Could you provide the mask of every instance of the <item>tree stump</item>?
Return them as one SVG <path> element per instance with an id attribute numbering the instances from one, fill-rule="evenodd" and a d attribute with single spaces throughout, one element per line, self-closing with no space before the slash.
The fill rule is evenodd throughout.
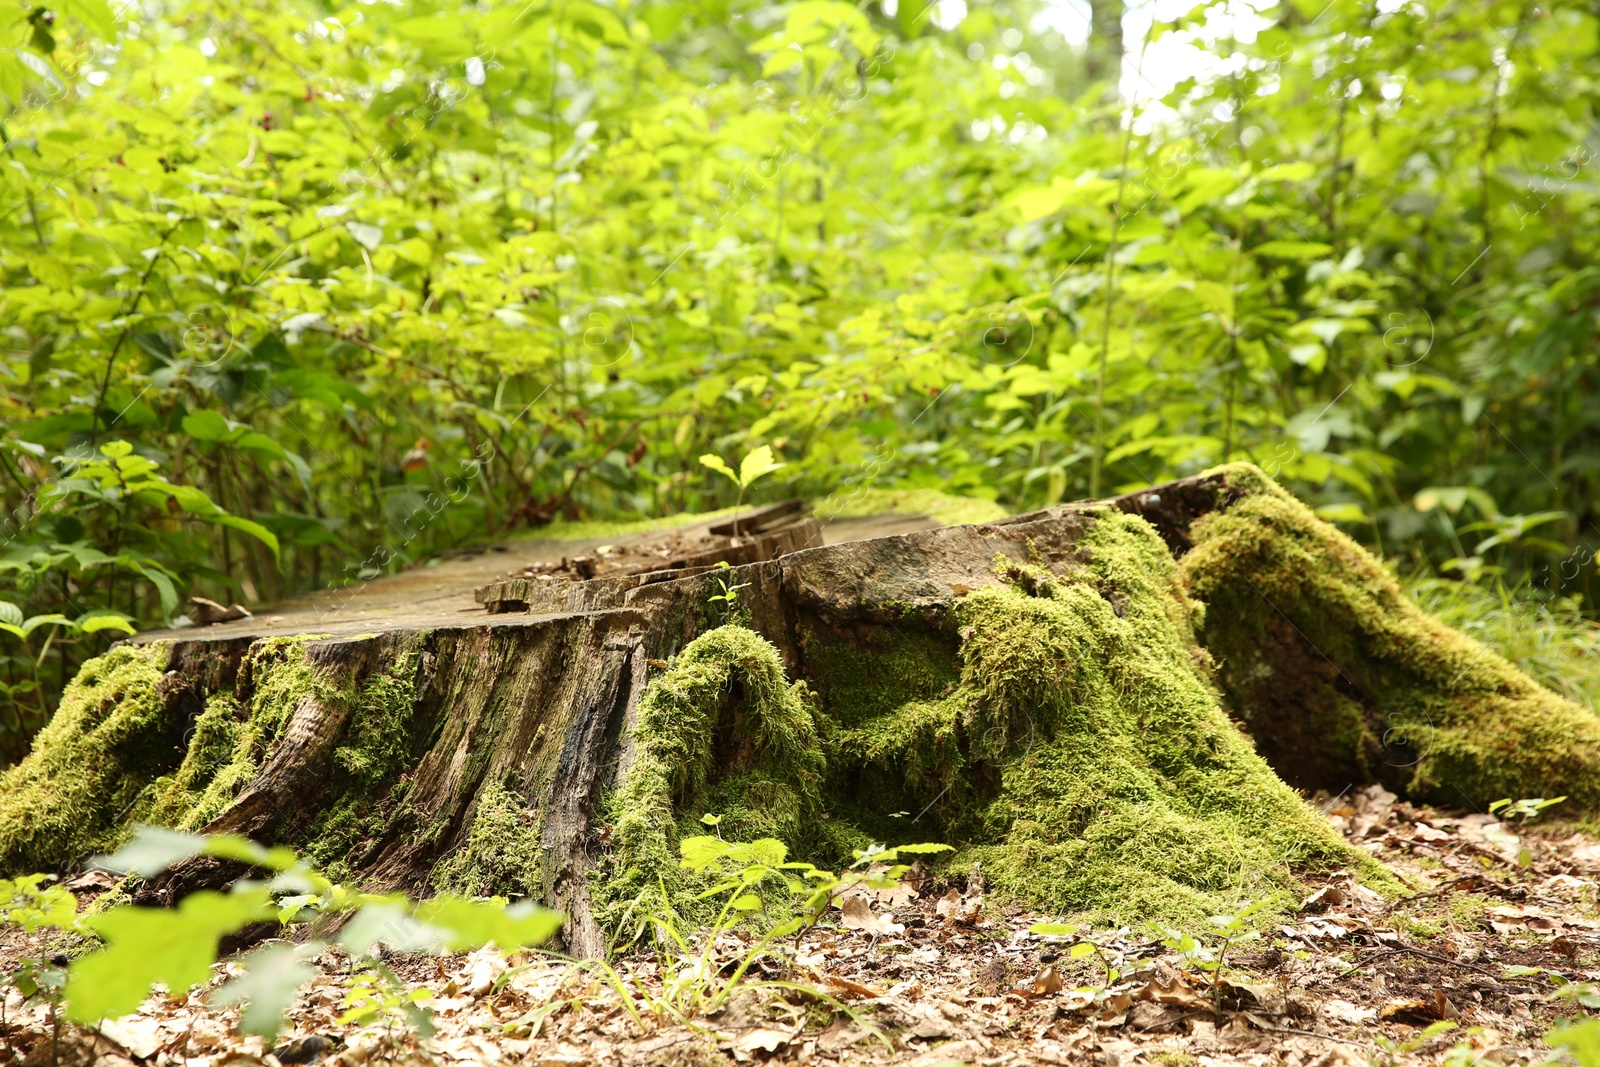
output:
<path id="1" fill-rule="evenodd" d="M 1381 564 L 1253 468 L 1239 464 L 1111 500 L 1070 504 L 989 524 L 938 528 L 906 518 L 826 531 L 785 519 L 771 558 L 720 569 L 702 555 L 680 577 L 669 567 L 572 579 L 494 551 L 221 625 L 142 635 L 85 666 L 27 759 L 0 777 L 0 870 L 64 868 L 118 844 L 138 821 L 240 834 L 299 847 L 337 874 L 379 888 L 527 894 L 568 912 L 567 947 L 594 954 L 630 893 L 671 877 L 674 841 L 712 811 L 727 837 L 778 836 L 795 852 L 832 861 L 869 842 L 946 841 L 959 849 L 952 866 L 1042 910 L 1183 920 L 1294 884 L 1306 871 L 1362 863 L 1292 789 L 1380 781 L 1417 799 L 1478 806 L 1501 796 L 1568 794 L 1587 811 L 1600 802 L 1600 728 L 1593 715 L 1538 686 L 1498 656 L 1416 610 Z M 238 876 L 225 864 L 189 863 L 145 890 L 156 901 Z M 762 533 L 751 528 L 679 531 L 747 545 Z M 604 556 L 592 545 L 547 547 L 549 562 Z"/>

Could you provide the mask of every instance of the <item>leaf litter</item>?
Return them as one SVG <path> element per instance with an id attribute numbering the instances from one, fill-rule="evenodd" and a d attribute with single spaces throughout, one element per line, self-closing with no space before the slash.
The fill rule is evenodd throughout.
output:
<path id="1" fill-rule="evenodd" d="M 763 959 L 750 977 L 766 984 L 734 995 L 713 1015 L 685 1021 L 656 1011 L 674 964 L 645 949 L 612 961 L 613 972 L 537 953 L 394 957 L 388 963 L 411 989 L 428 991 L 434 1032 L 426 1038 L 407 1026 L 340 1024 L 353 966 L 333 949 L 314 961 L 319 973 L 296 1000 L 285 1033 L 273 1048 L 237 1033 L 238 1012 L 211 1006 L 209 988 L 179 1000 L 154 995 L 136 1013 L 86 1031 L 63 1028 L 57 1048 L 60 1063 L 184 1067 L 318 1063 L 341 1067 L 369 1064 L 602 1065 L 764 1063 L 983 1064 L 1087 1064 L 1096 1067 L 1343 1067 L 1374 1062 L 1448 1065 L 1544 1062 L 1553 1056 L 1542 1036 L 1600 1006 L 1600 845 L 1580 831 L 1414 807 L 1370 785 L 1340 797 L 1312 797 L 1350 842 L 1391 867 L 1411 889 L 1404 898 L 1385 898 L 1339 871 L 1259 924 L 1260 938 L 1238 937 L 1215 967 L 1222 936 L 1124 927 L 1042 935 L 1029 928 L 1057 920 L 986 902 L 978 877 L 952 882 L 925 875 L 897 890 L 864 891 L 842 898 L 830 921 L 806 931 L 783 960 Z M 0 1065 L 52 1063 L 49 1015 L 11 993 L 0 1026 Z M 722 933 L 709 958 L 716 968 L 747 954 L 755 934 Z M 40 945 L 9 933 L 0 954 L 8 968 Z M 73 885 L 84 902 L 107 888 L 91 880 Z M 213 989 L 238 969 L 225 962 L 216 966 Z"/>

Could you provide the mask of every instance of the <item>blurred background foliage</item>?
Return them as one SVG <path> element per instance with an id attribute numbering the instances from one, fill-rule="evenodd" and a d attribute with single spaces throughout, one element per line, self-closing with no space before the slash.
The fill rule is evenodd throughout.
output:
<path id="1" fill-rule="evenodd" d="M 630 518 L 728 506 L 737 490 L 696 460 L 769 446 L 785 464 L 762 492 L 813 496 L 835 512 L 881 489 L 941 489 L 1023 509 L 1139 487 L 1232 459 L 1253 459 L 1412 576 L 1437 608 L 1499 606 L 1513 655 L 1570 666 L 1585 645 L 1600 463 L 1596 413 L 1597 11 L 1573 0 L 1225 0 L 1212 4 L 1002 0 L 512 0 L 206 0 L 0 0 L 0 421 L 0 504 L 0 758 L 17 753 L 80 660 L 126 630 L 172 620 L 189 592 L 249 604 L 386 572 L 463 543 L 566 520 Z M 1551 654 L 1526 628 L 1560 615 L 1565 652 Z"/>

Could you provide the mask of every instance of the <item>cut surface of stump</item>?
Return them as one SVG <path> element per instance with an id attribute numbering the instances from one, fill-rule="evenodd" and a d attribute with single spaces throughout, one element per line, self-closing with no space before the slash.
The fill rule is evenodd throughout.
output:
<path id="1" fill-rule="evenodd" d="M 569 913 L 568 946 L 592 954 L 640 894 L 666 892 L 690 913 L 694 886 L 677 872 L 675 843 L 713 813 L 725 839 L 778 838 L 795 855 L 833 865 L 873 842 L 941 841 L 957 847 L 950 868 L 1042 910 L 1189 921 L 1295 885 L 1305 872 L 1363 863 L 1291 789 L 1377 780 L 1420 800 L 1480 806 L 1502 796 L 1567 794 L 1588 811 L 1600 803 L 1600 726 L 1593 715 L 1537 685 L 1500 657 L 1416 610 L 1382 564 L 1252 467 L 1236 465 L 1106 502 L 1067 505 L 984 525 L 933 528 L 908 518 L 821 528 L 779 517 L 809 547 L 726 568 L 571 575 L 571 559 L 649 554 L 639 541 L 602 555 L 597 544 L 544 546 L 551 567 L 492 551 L 228 624 L 148 635 L 85 665 L 27 759 L 0 777 L 0 870 L 62 868 L 121 843 L 136 822 L 239 833 L 296 846 L 337 875 L 378 887 L 534 896 Z M 239 873 L 191 864 L 149 891 L 162 900 Z M 670 534 L 752 542 L 764 531 L 750 528 Z"/>

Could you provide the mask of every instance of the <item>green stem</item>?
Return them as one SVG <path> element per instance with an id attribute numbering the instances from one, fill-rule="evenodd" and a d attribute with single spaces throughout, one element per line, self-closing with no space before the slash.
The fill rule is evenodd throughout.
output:
<path id="1" fill-rule="evenodd" d="M 1125 129 L 1107 260 L 1107 285 L 1102 342 L 1097 366 L 1094 427 L 1095 436 L 1091 458 L 1090 498 L 1100 497 L 1104 447 L 1104 402 L 1113 310 L 1115 301 L 1116 257 L 1119 247 L 1120 227 L 1133 132 L 1137 95 L 1135 91 L 1125 112 Z M 1142 65 L 1149 38 L 1148 27 L 1141 41 L 1138 69 L 1142 73 Z"/>

